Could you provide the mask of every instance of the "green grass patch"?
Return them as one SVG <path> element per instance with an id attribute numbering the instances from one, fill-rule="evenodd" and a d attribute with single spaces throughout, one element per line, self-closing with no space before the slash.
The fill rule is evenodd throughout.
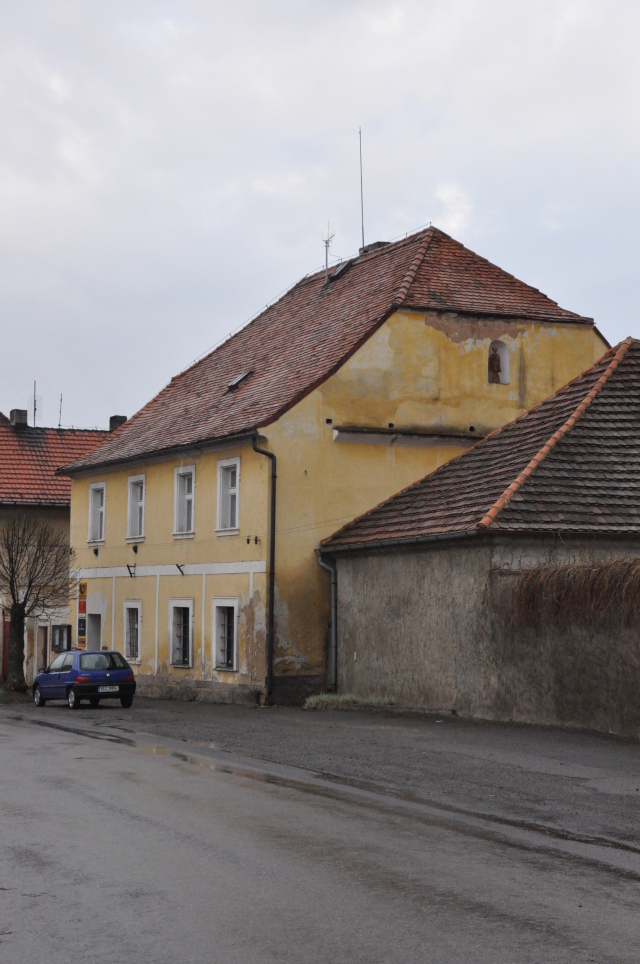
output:
<path id="1" fill-rule="evenodd" d="M 348 706 L 359 707 L 382 707 L 394 705 L 394 701 L 390 699 L 375 697 L 361 697 L 351 694 L 340 694 L 324 693 L 308 697 L 305 702 L 304 708 L 308 710 L 337 709 L 344 708 Z"/>

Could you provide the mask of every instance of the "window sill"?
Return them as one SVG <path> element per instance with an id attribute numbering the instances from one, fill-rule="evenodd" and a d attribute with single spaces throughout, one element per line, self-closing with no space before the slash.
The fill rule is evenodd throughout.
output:
<path id="1" fill-rule="evenodd" d="M 104 539 L 102 540 L 88 540 L 86 544 L 90 547 L 100 546 L 104 546 L 105 542 Z"/>
<path id="2" fill-rule="evenodd" d="M 132 666 L 140 666 L 141 664 L 141 660 L 140 658 L 136 659 L 126 656 L 127 662 Z"/>
<path id="3" fill-rule="evenodd" d="M 239 528 L 229 528 L 227 529 L 216 529 L 215 531 L 217 536 L 234 536 L 239 535 Z"/>
<path id="4" fill-rule="evenodd" d="M 221 667 L 215 666 L 215 673 L 237 674 L 238 670 L 234 668 L 225 667 Z"/>
<path id="5" fill-rule="evenodd" d="M 143 543 L 145 540 L 144 534 L 140 536 L 127 536 L 124 541 L 128 544 L 132 544 Z"/>
<path id="6" fill-rule="evenodd" d="M 178 540 L 189 539 L 193 539 L 195 536 L 195 532 L 193 531 L 191 532 L 173 532 L 172 535 L 173 539 Z"/>

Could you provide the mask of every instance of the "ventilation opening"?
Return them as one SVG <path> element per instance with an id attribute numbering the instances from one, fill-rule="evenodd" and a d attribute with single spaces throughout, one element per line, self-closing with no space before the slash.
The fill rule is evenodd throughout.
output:
<path id="1" fill-rule="evenodd" d="M 489 351 L 488 366 L 488 382 L 491 384 L 509 384 L 510 379 L 509 366 L 509 351 L 507 345 L 498 340 L 491 343 Z"/>

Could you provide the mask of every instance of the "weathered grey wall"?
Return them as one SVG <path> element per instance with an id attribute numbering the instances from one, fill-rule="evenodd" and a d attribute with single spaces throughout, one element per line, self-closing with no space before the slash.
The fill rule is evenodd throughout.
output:
<path id="1" fill-rule="evenodd" d="M 394 699 L 397 704 L 458 712 L 463 715 L 505 720 L 582 725 L 614 732 L 640 732 L 640 627 L 625 628 L 613 620 L 595 627 L 572 626 L 570 630 L 515 628 L 509 618 L 509 596 L 520 571 L 548 561 L 566 563 L 640 554 L 640 542 L 597 542 L 538 539 L 443 544 L 421 551 L 338 557 L 338 583 L 339 691 Z"/>
<path id="2" fill-rule="evenodd" d="M 486 575 L 491 563 L 491 548 L 478 546 L 470 549 L 451 546 L 434 551 L 338 557 L 338 690 L 365 696 L 387 697 L 403 705 L 456 708 L 471 712 L 478 701 L 478 681 L 482 680 L 482 655 L 474 641 L 484 637 L 484 600 L 487 589 Z"/>

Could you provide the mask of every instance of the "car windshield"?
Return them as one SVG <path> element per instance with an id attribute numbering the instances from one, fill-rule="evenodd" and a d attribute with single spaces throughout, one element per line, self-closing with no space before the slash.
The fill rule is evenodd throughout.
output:
<path id="1" fill-rule="evenodd" d="M 80 656 L 80 669 L 86 671 L 93 670 L 126 669 L 129 665 L 119 653 L 89 653 Z"/>

